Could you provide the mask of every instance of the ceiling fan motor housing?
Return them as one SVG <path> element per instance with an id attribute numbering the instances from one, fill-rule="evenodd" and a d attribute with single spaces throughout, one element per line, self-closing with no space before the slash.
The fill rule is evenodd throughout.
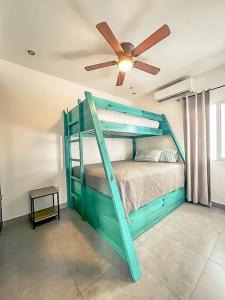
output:
<path id="1" fill-rule="evenodd" d="M 134 49 L 134 45 L 132 43 L 128 42 L 124 42 L 120 44 L 124 51 L 124 54 L 130 56 L 132 55 L 132 50 Z"/>

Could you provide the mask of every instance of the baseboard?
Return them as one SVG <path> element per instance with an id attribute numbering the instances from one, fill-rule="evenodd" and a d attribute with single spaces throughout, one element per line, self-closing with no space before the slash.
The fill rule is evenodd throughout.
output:
<path id="1" fill-rule="evenodd" d="M 3 229 L 4 227 L 5 226 L 11 225 L 13 224 L 17 224 L 15 223 L 20 222 L 22 221 L 30 218 L 30 213 L 17 217 L 15 217 L 15 218 L 4 221 L 3 222 Z M 61 203 L 60 205 L 60 209 L 63 209 L 67 207 L 67 203 Z"/>
<path id="2" fill-rule="evenodd" d="M 215 207 L 223 209 L 225 209 L 225 204 L 218 203 L 216 202 L 212 202 L 212 206 Z"/>

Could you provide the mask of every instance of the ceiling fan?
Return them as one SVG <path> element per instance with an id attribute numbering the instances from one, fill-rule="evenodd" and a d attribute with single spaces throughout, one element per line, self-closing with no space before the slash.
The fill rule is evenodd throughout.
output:
<path id="1" fill-rule="evenodd" d="M 119 69 L 119 72 L 116 84 L 117 87 L 123 85 L 124 80 L 126 72 L 130 70 L 133 67 L 154 75 L 155 75 L 161 70 L 158 68 L 153 66 L 134 59 L 147 50 L 165 38 L 170 34 L 170 27 L 166 24 L 161 27 L 141 43 L 135 47 L 132 43 L 128 42 L 119 43 L 110 28 L 106 22 L 102 22 L 98 24 L 97 23 L 96 27 L 115 52 L 118 58 L 118 61 L 114 60 L 84 67 L 86 71 L 90 71 L 110 66 L 117 65 Z"/>

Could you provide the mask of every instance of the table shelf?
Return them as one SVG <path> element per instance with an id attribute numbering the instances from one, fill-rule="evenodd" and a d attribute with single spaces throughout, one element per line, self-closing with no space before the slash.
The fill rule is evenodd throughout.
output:
<path id="1" fill-rule="evenodd" d="M 50 218 L 58 216 L 58 211 L 56 207 L 50 207 L 40 210 L 39 210 L 34 213 L 34 222 L 36 223 Z"/>

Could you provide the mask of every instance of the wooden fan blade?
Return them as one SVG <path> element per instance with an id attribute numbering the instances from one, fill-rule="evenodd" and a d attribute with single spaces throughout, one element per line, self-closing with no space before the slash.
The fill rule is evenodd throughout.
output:
<path id="1" fill-rule="evenodd" d="M 123 85 L 124 80 L 125 76 L 126 73 L 124 72 L 119 72 L 117 79 L 117 81 L 116 86 L 120 86 Z"/>
<path id="2" fill-rule="evenodd" d="M 97 24 L 96 27 L 102 35 L 112 48 L 118 57 L 121 52 L 123 53 L 124 52 L 123 49 L 118 41 L 114 35 L 110 28 L 106 22 L 104 22 Z"/>
<path id="3" fill-rule="evenodd" d="M 146 39 L 140 44 L 136 47 L 134 48 L 132 52 L 133 56 L 137 57 L 138 56 L 156 44 L 165 38 L 170 34 L 170 29 L 168 25 L 166 23 Z"/>
<path id="4" fill-rule="evenodd" d="M 90 71 L 106 67 L 112 66 L 117 64 L 117 62 L 115 61 L 110 61 L 106 62 L 93 65 L 87 66 L 85 68 L 86 71 Z"/>
<path id="5" fill-rule="evenodd" d="M 154 75 L 155 75 L 161 70 L 158 68 L 153 66 L 139 61 L 135 61 L 134 63 L 134 67 L 141 70 L 151 74 Z"/>

